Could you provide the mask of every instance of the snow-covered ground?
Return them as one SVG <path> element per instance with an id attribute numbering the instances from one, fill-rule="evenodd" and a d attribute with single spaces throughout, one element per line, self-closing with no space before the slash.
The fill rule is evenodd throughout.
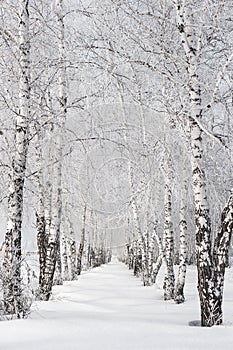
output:
<path id="1" fill-rule="evenodd" d="M 206 349 L 233 349 L 233 268 L 227 271 L 224 308 L 224 325 L 210 328 L 190 327 L 188 322 L 199 319 L 199 310 L 196 285 L 196 271 L 194 267 L 189 268 L 187 277 L 186 290 L 186 302 L 182 305 L 177 305 L 169 301 L 164 302 L 162 298 L 162 272 L 158 277 L 157 285 L 150 287 L 143 287 L 140 280 L 134 277 L 131 272 L 114 258 L 110 264 L 92 270 L 83 274 L 78 281 L 67 282 L 62 286 L 54 287 L 52 300 L 48 302 L 38 302 L 33 306 L 33 310 L 28 319 L 1 322 L 0 350 L 105 350 L 138 350 L 183 349 L 187 350 L 194 349 L 199 350 Z"/>

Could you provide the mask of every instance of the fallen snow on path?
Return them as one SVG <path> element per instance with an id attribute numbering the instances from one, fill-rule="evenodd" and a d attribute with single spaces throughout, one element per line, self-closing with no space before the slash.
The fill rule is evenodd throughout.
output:
<path id="1" fill-rule="evenodd" d="M 29 318 L 25 320 L 17 320 L 1 322 L 0 350 L 110 350 L 146 350 L 183 349 L 187 350 L 194 349 L 199 350 L 206 349 L 233 349 L 233 269 L 227 271 L 227 278 L 224 307 L 225 311 L 225 324 L 220 327 L 205 328 L 189 326 L 189 322 L 199 318 L 199 311 L 196 287 L 196 272 L 194 267 L 188 269 L 186 289 L 186 303 L 178 306 L 171 301 L 163 302 L 162 297 L 162 274 L 158 275 L 158 283 L 152 287 L 143 287 L 140 280 L 134 277 L 130 271 L 125 266 L 114 259 L 111 263 L 83 274 L 78 281 L 67 282 L 62 286 L 54 287 L 52 300 L 48 302 L 39 302 L 34 305 L 33 310 Z"/>

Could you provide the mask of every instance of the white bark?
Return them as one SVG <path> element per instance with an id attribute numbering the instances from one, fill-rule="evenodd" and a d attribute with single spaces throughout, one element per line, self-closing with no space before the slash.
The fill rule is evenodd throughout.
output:
<path id="1" fill-rule="evenodd" d="M 175 281 L 173 265 L 174 261 L 174 238 L 172 220 L 172 190 L 171 186 L 172 182 L 172 178 L 171 161 L 169 155 L 168 164 L 168 168 L 165 172 L 165 186 L 164 209 L 164 249 L 166 258 L 166 262 L 167 262 L 163 289 L 164 287 L 164 300 L 171 300 L 174 296 L 174 285 Z"/>
<path id="2" fill-rule="evenodd" d="M 198 273 L 198 286 L 201 310 L 201 322 L 202 326 L 210 326 L 214 323 L 213 316 L 214 307 L 213 302 L 212 260 L 211 251 L 211 226 L 209 208 L 207 198 L 206 183 L 204 171 L 202 139 L 202 131 L 196 120 L 200 119 L 202 111 L 201 104 L 201 90 L 197 71 L 198 63 L 198 39 L 196 38 L 192 29 L 192 17 L 187 5 L 182 1 L 176 0 L 177 20 L 182 43 L 187 62 L 187 67 L 189 78 L 190 115 L 189 122 L 190 120 L 191 156 L 193 186 L 195 201 L 196 240 L 197 265 Z"/>
<path id="3" fill-rule="evenodd" d="M 231 240 L 233 228 L 233 188 L 232 190 L 227 203 L 222 213 L 221 222 L 221 228 L 217 236 L 215 241 L 214 252 L 214 316 L 214 320 L 215 324 L 222 324 L 223 318 L 222 306 L 223 296 L 225 269 L 228 263 L 228 258 L 229 248 Z"/>
<path id="4" fill-rule="evenodd" d="M 179 267 L 177 281 L 175 292 L 175 297 L 174 299 L 176 303 L 183 303 L 185 299 L 184 294 L 184 289 L 186 273 L 187 253 L 186 241 L 187 229 L 186 214 L 187 208 L 185 203 L 185 199 L 187 194 L 187 187 L 185 183 L 185 191 L 181 200 L 180 211 L 180 222 L 179 227 L 180 231 L 179 250 Z"/>

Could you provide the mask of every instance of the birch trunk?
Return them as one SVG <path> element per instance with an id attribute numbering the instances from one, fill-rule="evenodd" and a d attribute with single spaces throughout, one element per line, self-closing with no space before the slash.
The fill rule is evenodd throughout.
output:
<path id="1" fill-rule="evenodd" d="M 67 245 L 69 244 L 66 237 L 63 236 L 62 239 L 62 256 L 63 274 L 63 278 L 65 281 L 69 281 L 70 279 L 69 267 L 68 262 L 68 249 Z"/>
<path id="2" fill-rule="evenodd" d="M 212 319 L 213 305 L 213 290 L 212 277 L 213 269 L 211 251 L 211 224 L 209 208 L 207 200 L 207 196 L 205 175 L 203 169 L 203 167 L 202 133 L 198 125 L 195 121 L 191 120 L 190 124 L 191 128 L 192 159 L 193 186 L 195 201 L 195 211 L 196 233 L 196 252 L 197 258 L 198 280 L 198 287 L 201 310 L 201 322 L 202 326 L 211 326 L 213 321 Z M 198 102 L 193 100 L 193 104 Z M 198 101 L 200 101 L 200 97 L 199 95 Z"/>
<path id="3" fill-rule="evenodd" d="M 75 280 L 77 276 L 77 272 L 76 268 L 77 264 L 76 262 L 77 256 L 77 252 L 76 243 L 74 239 L 74 232 L 72 223 L 70 219 L 68 219 L 69 223 L 70 237 L 69 249 L 70 263 L 70 274 L 71 280 Z"/>
<path id="4" fill-rule="evenodd" d="M 59 59 L 59 76 L 58 80 L 59 84 L 59 103 L 58 124 L 57 147 L 57 162 L 55 165 L 55 184 L 56 182 L 55 191 L 58 193 L 55 193 L 55 200 L 54 213 L 52 217 L 54 221 L 55 234 L 57 243 L 57 253 L 55 265 L 56 273 L 56 284 L 62 284 L 62 274 L 61 251 L 61 232 L 62 206 L 62 164 L 63 142 L 63 138 L 66 118 L 67 110 L 67 90 L 66 73 L 65 48 L 64 25 L 63 4 L 63 0 L 56 0 L 56 15 L 58 27 L 58 37 Z"/>
<path id="5" fill-rule="evenodd" d="M 89 241 L 87 248 L 87 261 L 86 266 L 87 270 L 90 269 L 91 265 L 90 262 L 91 250 L 91 246 Z"/>
<path id="6" fill-rule="evenodd" d="M 166 262 L 167 262 L 165 275 L 163 289 L 164 287 L 164 300 L 168 300 L 173 299 L 174 295 L 174 285 L 175 281 L 173 264 L 174 260 L 174 241 L 172 225 L 172 199 L 171 178 L 170 169 L 171 167 L 169 163 L 169 170 L 166 174 L 165 188 L 164 209 L 164 249 L 166 258 Z M 168 161 L 170 164 L 170 159 Z"/>
<path id="7" fill-rule="evenodd" d="M 137 234 L 138 237 L 140 242 L 140 252 L 141 253 L 137 252 L 137 262 L 135 266 L 135 274 L 138 276 L 141 272 L 142 274 L 142 278 L 144 286 L 150 285 L 149 284 L 148 279 L 148 268 L 147 253 L 146 238 L 144 234 L 142 232 L 140 223 L 139 219 L 138 210 L 135 198 L 132 198 L 131 203 L 132 210 L 133 214 L 133 219 Z M 129 172 L 130 184 L 131 188 L 133 188 L 132 177 L 132 169 L 130 163 L 129 165 Z"/>
<path id="8" fill-rule="evenodd" d="M 224 209 L 222 213 L 221 222 L 221 228 L 217 236 L 215 241 L 214 252 L 214 324 L 218 325 L 222 324 L 223 320 L 223 313 L 222 309 L 223 293 L 224 282 L 225 270 L 227 266 L 228 262 L 228 256 L 229 248 L 231 240 L 233 227 L 233 189 L 232 191 L 227 204 Z"/>
<path id="9" fill-rule="evenodd" d="M 135 247 L 134 264 L 134 275 L 138 277 L 139 277 L 142 271 L 142 258 L 141 245 L 141 241 L 140 239 L 136 242 Z"/>
<path id="10" fill-rule="evenodd" d="M 133 268 L 133 247 L 131 243 L 130 242 L 127 246 L 127 256 L 128 266 L 131 271 Z"/>
<path id="11" fill-rule="evenodd" d="M 39 296 L 41 300 L 48 300 L 50 296 L 50 292 L 52 288 L 52 282 L 50 276 L 50 270 L 54 268 L 51 260 L 51 263 L 48 256 L 48 252 L 51 224 L 51 218 L 52 196 L 52 185 L 50 181 L 46 181 L 46 185 L 45 186 L 46 190 L 44 194 L 44 205 L 45 227 L 45 239 L 40 242 L 42 246 L 38 248 L 42 251 L 43 256 L 41 262 L 44 262 L 40 266 L 39 280 L 40 296 Z"/>
<path id="12" fill-rule="evenodd" d="M 6 280 L 3 287 L 3 294 L 6 314 L 12 314 L 16 313 L 18 317 L 21 317 L 23 311 L 21 281 L 21 232 L 23 209 L 23 194 L 26 166 L 26 162 L 28 146 L 28 127 L 30 115 L 30 53 L 29 30 L 29 19 L 28 0 L 19 0 L 19 64 L 20 68 L 19 75 L 19 111 L 16 118 L 15 133 L 15 152 L 12 161 L 12 169 L 10 177 L 9 193 L 8 198 L 8 220 L 7 229 L 5 237 L 5 253 L 3 265 L 6 276 Z"/>
<path id="13" fill-rule="evenodd" d="M 149 269 L 148 262 L 149 264 L 148 255 L 148 237 L 147 232 L 143 234 L 141 240 L 141 246 L 142 264 L 142 278 L 143 284 L 144 286 L 148 286 L 150 285 L 149 276 Z"/>
<path id="14" fill-rule="evenodd" d="M 62 263 L 62 258 L 61 254 L 62 250 L 61 246 L 62 240 L 60 230 L 60 228 L 57 233 L 57 253 L 56 260 L 55 273 L 54 278 L 53 285 L 61 285 L 63 284 L 63 280 Z"/>
<path id="15" fill-rule="evenodd" d="M 154 279 L 154 283 L 156 280 L 156 278 L 160 268 L 161 267 L 163 262 L 164 262 L 165 268 L 166 271 L 167 269 L 167 264 L 166 255 L 163 246 L 162 240 L 158 235 L 156 231 L 156 227 L 154 227 L 154 233 L 153 235 L 157 242 L 159 250 L 159 254 L 153 269 Z"/>
<path id="16" fill-rule="evenodd" d="M 198 53 L 198 44 L 192 29 L 192 18 L 187 6 L 183 3 L 179 1 L 175 1 L 177 10 L 178 26 L 184 51 L 186 56 L 189 79 L 190 116 L 189 120 L 190 124 L 191 152 L 192 177 L 195 202 L 196 241 L 197 266 L 198 274 L 198 288 L 201 311 L 201 326 L 210 326 L 214 325 L 213 312 L 214 307 L 213 302 L 213 268 L 211 252 L 211 224 L 209 208 L 207 199 L 206 182 L 204 171 L 202 139 L 202 131 L 198 123 L 198 119 L 200 119 L 202 111 L 201 106 L 201 89 L 199 83 L 199 79 L 197 71 L 198 61 L 197 55 Z"/>
<path id="17" fill-rule="evenodd" d="M 153 236 L 151 237 L 149 237 L 148 250 L 148 276 L 149 276 L 148 280 L 148 284 L 151 286 L 154 282 L 155 281 L 154 278 L 153 268 L 154 258 L 154 252 L 155 254 L 154 247 L 154 240 Z"/>
<path id="18" fill-rule="evenodd" d="M 153 280 L 155 284 L 156 280 L 156 279 L 160 269 L 162 265 L 163 259 L 163 255 L 161 254 L 159 254 L 157 258 L 153 267 Z"/>
<path id="19" fill-rule="evenodd" d="M 39 168 L 36 174 L 36 178 L 38 193 L 38 198 L 36 214 L 37 239 L 37 243 L 39 258 L 39 265 L 40 269 L 39 280 L 39 286 L 41 283 L 41 281 L 43 273 L 42 272 L 45 264 L 46 250 L 46 233 L 45 229 L 46 225 L 45 220 L 45 210 L 44 195 L 44 191 L 42 177 L 42 171 L 41 167 L 42 157 L 42 152 L 40 138 L 40 133 L 38 130 L 36 137 L 36 144 L 35 148 L 36 152 L 36 161 L 38 165 Z"/>
<path id="20" fill-rule="evenodd" d="M 82 260 L 84 249 L 85 244 L 85 240 L 86 222 L 86 215 L 87 209 L 85 204 L 83 218 L 83 225 L 81 235 L 79 247 L 77 259 L 77 275 L 79 276 L 81 274 L 82 268 Z"/>
<path id="21" fill-rule="evenodd" d="M 187 253 L 186 240 L 187 231 L 186 212 L 186 208 L 187 210 L 183 197 L 181 201 L 180 214 L 180 222 L 179 226 L 180 232 L 179 253 L 179 266 L 177 282 L 174 299 L 177 304 L 182 303 L 185 301 L 184 292 L 185 279 L 186 275 Z M 185 193 L 183 194 L 186 194 L 186 185 L 185 188 Z"/>

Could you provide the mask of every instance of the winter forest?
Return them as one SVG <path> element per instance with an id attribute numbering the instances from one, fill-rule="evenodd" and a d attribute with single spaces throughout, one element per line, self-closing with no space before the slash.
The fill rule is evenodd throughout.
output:
<path id="1" fill-rule="evenodd" d="M 75 349 L 198 349 L 231 349 L 233 345 L 233 272 L 232 268 L 233 190 L 232 165 L 233 143 L 233 4 L 230 0 L 3 0 L 0 4 L 0 266 L 0 326 L 4 337 L 0 338 L 0 349 Z M 10 339 L 15 331 L 16 339 Z"/>

